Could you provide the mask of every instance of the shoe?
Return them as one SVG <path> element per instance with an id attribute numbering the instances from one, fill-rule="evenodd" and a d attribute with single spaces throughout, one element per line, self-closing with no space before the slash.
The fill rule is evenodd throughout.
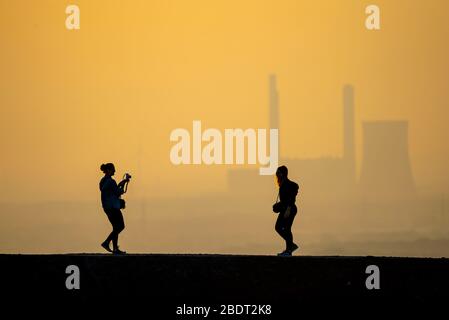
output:
<path id="1" fill-rule="evenodd" d="M 127 253 L 125 251 L 121 251 L 118 247 L 117 249 L 115 249 L 111 252 L 115 255 L 123 255 Z"/>
<path id="2" fill-rule="evenodd" d="M 297 244 L 293 243 L 292 247 L 288 250 L 292 253 L 296 250 L 300 248 L 299 247 Z"/>
<path id="3" fill-rule="evenodd" d="M 103 242 L 101 245 L 105 250 L 109 252 L 114 252 L 110 249 L 109 244 L 110 243 Z"/>
<path id="4" fill-rule="evenodd" d="M 282 251 L 284 252 L 278 253 L 278 256 L 290 256 L 292 255 L 291 251 L 287 250 Z"/>

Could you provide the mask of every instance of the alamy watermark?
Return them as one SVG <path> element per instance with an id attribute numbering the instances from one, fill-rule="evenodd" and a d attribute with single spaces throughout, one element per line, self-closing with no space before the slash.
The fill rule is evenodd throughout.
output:
<path id="1" fill-rule="evenodd" d="M 80 270 L 78 266 L 74 265 L 70 265 L 66 267 L 65 273 L 69 275 L 66 279 L 65 284 L 65 285 L 68 290 L 72 290 L 74 289 L 79 290 L 80 288 Z"/>
<path id="2" fill-rule="evenodd" d="M 365 24 L 366 29 L 371 30 L 380 30 L 380 8 L 376 5 L 370 4 L 372 5 L 368 5 L 365 9 L 365 13 L 369 16 L 366 17 Z"/>
<path id="3" fill-rule="evenodd" d="M 372 290 L 374 289 L 379 290 L 380 288 L 380 270 L 378 266 L 376 265 L 370 265 L 366 267 L 365 273 L 369 275 L 366 279 L 365 284 L 365 285 L 368 290 Z"/>
<path id="4" fill-rule="evenodd" d="M 68 30 L 79 30 L 80 28 L 80 10 L 78 6 L 76 5 L 68 5 L 65 10 L 65 12 L 67 15 L 65 22 L 65 25 Z"/>
<path id="5" fill-rule="evenodd" d="M 365 9 L 365 13 L 368 15 L 365 20 L 365 25 L 366 29 L 371 30 L 380 30 L 380 10 L 379 6 L 373 4 L 369 4 Z M 80 30 L 80 11 L 79 6 L 73 4 L 70 5 L 66 6 L 65 10 L 66 16 L 65 25 L 68 30 Z"/>
<path id="6" fill-rule="evenodd" d="M 247 155 L 246 160 L 246 164 L 259 164 L 263 166 L 259 168 L 259 175 L 273 175 L 277 169 L 278 163 L 278 137 L 279 139 L 278 129 L 269 129 L 269 138 L 267 135 L 267 129 L 225 129 L 223 134 L 219 129 L 213 128 L 209 128 L 203 131 L 199 120 L 194 120 L 192 124 L 192 136 L 187 129 L 179 128 L 172 130 L 170 137 L 170 141 L 175 142 L 170 151 L 170 160 L 173 165 L 188 164 L 203 164 L 207 165 L 220 164 L 245 164 L 245 152 Z M 269 154 L 267 154 L 267 138 L 269 139 Z M 207 143 L 203 148 L 203 142 Z"/>

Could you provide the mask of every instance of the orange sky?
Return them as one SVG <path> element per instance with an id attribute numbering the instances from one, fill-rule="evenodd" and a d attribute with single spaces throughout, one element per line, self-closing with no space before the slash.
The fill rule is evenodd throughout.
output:
<path id="1" fill-rule="evenodd" d="M 374 1 L 381 8 L 381 31 L 369 31 L 364 28 L 365 8 L 372 1 L 301 1 L 297 0 L 255 1 L 167 1 L 19 1 L 0 1 L 0 29 L 1 39 L 0 62 L 0 146 L 2 153 L 0 164 L 0 201 L 98 200 L 99 165 L 103 162 L 114 161 L 120 174 L 129 170 L 134 176 L 134 192 L 130 197 L 181 195 L 225 190 L 226 166 L 174 166 L 169 162 L 170 131 L 181 126 L 191 130 L 192 120 L 201 120 L 204 127 L 227 128 L 266 128 L 268 124 L 268 75 L 275 72 L 278 77 L 281 113 L 281 154 L 291 157 L 341 156 L 342 150 L 342 86 L 347 83 L 354 85 L 356 110 L 355 116 L 359 166 L 361 159 L 361 122 L 367 120 L 408 119 L 411 164 L 419 188 L 449 191 L 449 150 L 447 146 L 448 129 L 449 37 L 449 1 Z M 65 28 L 65 6 L 78 3 L 81 11 L 81 30 L 72 32 Z"/>

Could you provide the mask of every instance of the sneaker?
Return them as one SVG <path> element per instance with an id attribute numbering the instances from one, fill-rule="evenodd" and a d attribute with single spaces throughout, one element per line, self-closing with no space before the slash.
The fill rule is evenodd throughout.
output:
<path id="1" fill-rule="evenodd" d="M 291 251 L 287 250 L 282 251 L 284 252 L 278 253 L 278 256 L 290 256 L 292 255 Z"/>
<path id="2" fill-rule="evenodd" d="M 105 250 L 109 252 L 113 252 L 110 248 L 109 243 L 103 242 L 101 245 Z"/>
<path id="3" fill-rule="evenodd" d="M 112 252 L 113 254 L 118 255 L 123 255 L 127 253 L 125 251 L 121 251 L 118 247 L 116 250 L 115 248 Z"/>

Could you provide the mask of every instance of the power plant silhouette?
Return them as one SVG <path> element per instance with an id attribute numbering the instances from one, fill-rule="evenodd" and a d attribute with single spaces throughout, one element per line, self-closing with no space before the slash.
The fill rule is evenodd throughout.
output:
<path id="1" fill-rule="evenodd" d="M 286 158 L 279 156 L 279 163 L 287 166 L 292 174 L 299 183 L 303 193 L 321 199 L 357 194 L 364 197 L 374 197 L 374 198 L 413 194 L 415 190 L 414 181 L 410 164 L 408 148 L 408 121 L 370 121 L 362 123 L 363 135 L 363 158 L 361 166 L 360 178 L 357 180 L 356 167 L 356 157 L 354 119 L 354 88 L 350 85 L 344 85 L 343 90 L 343 157 L 325 157 L 306 159 Z M 242 193 L 257 193 L 262 192 L 266 177 L 260 176 L 256 169 L 230 169 L 228 173 L 228 185 L 230 189 Z M 269 120 L 270 128 L 279 128 L 279 145 L 281 145 L 283 136 L 279 123 L 279 98 L 276 75 L 269 75 Z M 271 189 L 274 184 L 268 184 Z"/>
<path id="2" fill-rule="evenodd" d="M 415 190 L 408 152 L 408 123 L 405 121 L 374 121 L 363 123 L 363 159 L 359 183 L 361 190 L 370 191 L 374 190 L 378 193 L 413 193 Z"/>

